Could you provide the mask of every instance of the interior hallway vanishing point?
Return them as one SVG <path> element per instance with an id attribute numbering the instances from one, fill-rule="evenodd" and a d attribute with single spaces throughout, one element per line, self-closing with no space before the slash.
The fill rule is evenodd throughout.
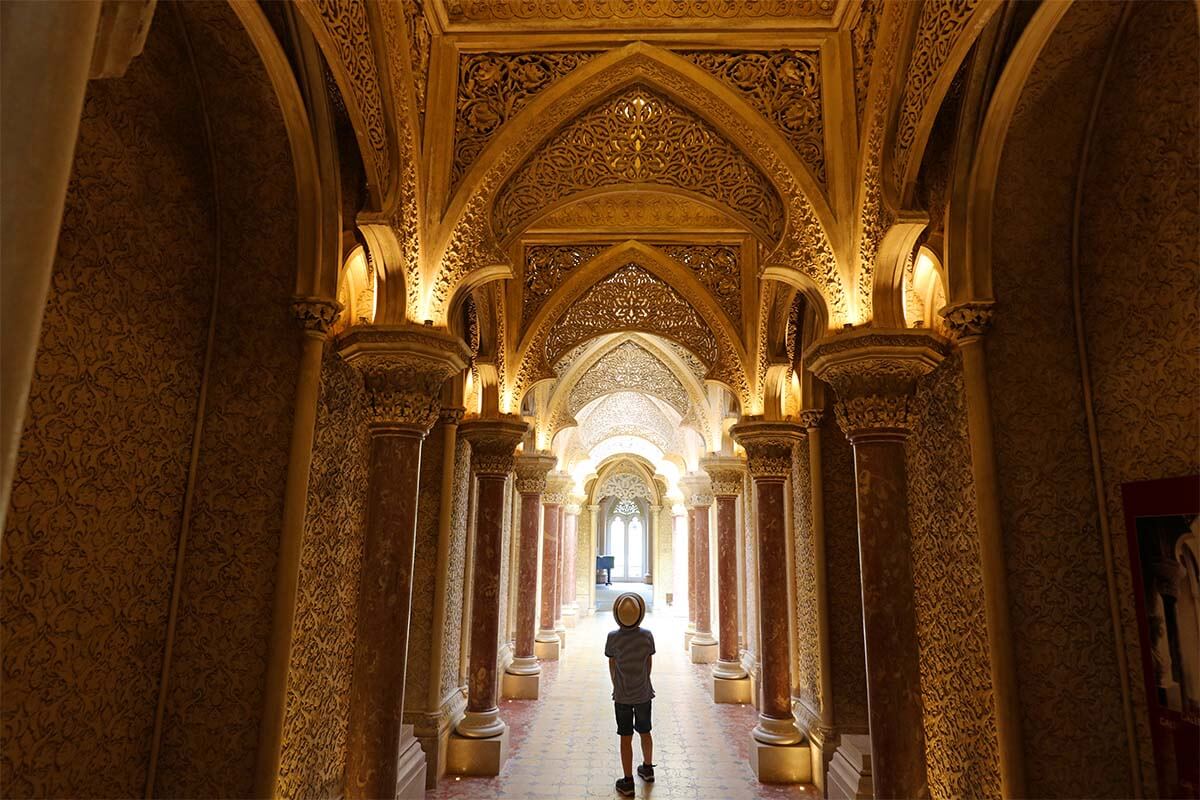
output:
<path id="1" fill-rule="evenodd" d="M 607 661 L 602 655 L 606 635 L 617 626 L 609 612 L 581 618 L 577 628 L 569 632 L 567 649 L 560 661 L 543 663 L 541 700 L 503 700 L 501 710 L 510 727 L 510 756 L 499 776 L 484 778 L 464 777 L 442 781 L 428 797 L 438 800 L 462 798 L 520 798 L 524 800 L 557 800 L 614 797 L 613 783 L 621 773 Z M 759 718 L 753 706 L 715 706 L 711 699 L 711 664 L 691 664 L 682 645 L 685 621 L 663 610 L 648 613 L 644 623 L 655 635 L 657 652 L 653 662 L 652 680 L 656 691 L 652 715 L 657 782 L 648 785 L 637 778 L 637 797 L 659 800 L 728 800 L 814 798 L 821 796 L 811 784 L 769 785 L 758 783 L 748 762 L 749 735 Z M 642 762 L 636 735 L 634 749 L 635 764 Z"/>

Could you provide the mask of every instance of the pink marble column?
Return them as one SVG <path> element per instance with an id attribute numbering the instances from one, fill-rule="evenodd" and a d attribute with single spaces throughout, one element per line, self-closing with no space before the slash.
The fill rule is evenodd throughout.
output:
<path id="1" fill-rule="evenodd" d="M 705 474 L 689 475 L 680 481 L 690 511 L 692 548 L 692 594 L 694 598 L 694 635 L 691 640 L 691 645 L 710 646 L 717 643 L 712 635 L 710 594 L 710 543 L 709 516 L 713 498 L 710 492 L 712 484 Z"/>
<path id="2" fill-rule="evenodd" d="M 555 629 L 561 640 L 565 645 L 565 625 L 563 621 L 563 596 L 565 592 L 565 582 L 564 578 L 565 564 L 567 556 L 565 530 L 565 509 L 566 497 L 560 494 L 560 502 L 557 507 L 558 547 L 559 558 L 555 574 L 554 603 Z"/>
<path id="3" fill-rule="evenodd" d="M 535 635 L 537 624 L 537 571 L 538 539 L 542 496 L 546 486 L 546 474 L 554 467 L 556 460 L 552 455 L 519 455 L 515 462 L 517 489 L 521 497 L 517 602 L 517 626 L 514 659 L 507 671 L 516 675 L 534 675 L 540 673 L 540 667 L 535 656 Z"/>
<path id="4" fill-rule="evenodd" d="M 558 530 L 558 509 L 561 498 L 556 494 L 548 494 L 544 496 L 540 619 L 536 642 L 558 643 L 559 638 L 555 628 L 555 590 L 559 559 L 558 548 L 559 539 Z"/>
<path id="5" fill-rule="evenodd" d="M 563 604 L 566 611 L 572 615 L 578 615 L 577 568 L 578 538 L 578 521 L 581 508 L 580 503 L 572 501 L 565 506 L 565 533 L 566 551 L 564 559 L 564 591 Z"/>
<path id="6" fill-rule="evenodd" d="M 423 781 L 424 759 L 410 729 L 402 724 L 422 440 L 438 417 L 441 385 L 453 374 L 466 366 L 467 349 L 460 339 L 433 330 L 411 326 L 374 326 L 350 331 L 337 342 L 340 355 L 361 372 L 367 392 L 370 436 L 365 544 L 357 617 L 357 632 L 349 708 L 345 794 L 349 798 L 394 798 L 415 769 Z"/>
<path id="7" fill-rule="evenodd" d="M 757 512 L 756 516 L 758 581 L 760 594 L 759 623 L 759 654 L 762 672 L 759 721 L 752 734 L 756 740 L 766 745 L 790 745 L 800 742 L 802 737 L 795 725 L 791 705 L 787 568 L 785 485 L 792 468 L 792 449 L 804 436 L 803 428 L 791 423 L 756 421 L 739 422 L 729 432 L 747 452 L 749 469 L 757 496 Z"/>
<path id="8" fill-rule="evenodd" d="M 945 340 L 921 329 L 887 331 L 867 329 L 854 330 L 816 342 L 804 355 L 814 373 L 831 384 L 838 394 L 837 420 L 854 447 L 859 540 L 873 780 L 877 798 L 908 798 L 928 795 L 926 763 L 907 504 L 905 441 L 915 421 L 912 397 L 917 379 L 937 366 L 945 355 Z"/>
<path id="9" fill-rule="evenodd" d="M 697 605 L 696 590 L 697 586 L 696 579 L 697 566 L 696 561 L 696 536 L 695 509 L 689 505 L 686 512 L 687 525 L 688 559 L 688 613 L 689 617 L 688 632 L 694 634 L 696 627 L 696 615 Z"/>
<path id="10" fill-rule="evenodd" d="M 728 679 L 739 679 L 747 676 L 740 662 L 738 627 L 737 534 L 737 499 L 742 493 L 745 464 L 741 459 L 715 457 L 703 460 L 700 465 L 710 476 L 717 506 L 718 636 L 719 645 L 718 660 L 713 669 L 714 677 Z"/>
<path id="11" fill-rule="evenodd" d="M 460 735 L 472 738 L 487 738 L 502 735 L 506 727 L 498 712 L 498 638 L 500 621 L 499 598 L 505 490 L 507 477 L 513 467 L 515 450 L 529 426 L 518 416 L 468 420 L 460 425 L 459 434 L 471 444 L 471 461 L 478 483 L 473 569 L 467 712 L 455 729 Z"/>

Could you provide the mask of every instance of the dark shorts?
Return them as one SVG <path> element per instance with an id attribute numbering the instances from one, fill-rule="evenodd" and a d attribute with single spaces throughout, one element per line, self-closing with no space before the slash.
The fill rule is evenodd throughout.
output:
<path id="1" fill-rule="evenodd" d="M 634 705 L 614 703 L 618 736 L 632 736 L 635 730 L 641 734 L 651 733 L 651 700 L 646 702 Z"/>

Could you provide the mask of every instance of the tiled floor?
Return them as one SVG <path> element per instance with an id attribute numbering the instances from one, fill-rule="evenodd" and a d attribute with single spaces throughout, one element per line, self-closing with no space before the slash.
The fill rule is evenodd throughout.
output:
<path id="1" fill-rule="evenodd" d="M 610 586 L 599 584 L 595 587 L 595 603 L 598 612 L 605 611 L 610 611 L 617 597 L 626 592 L 635 592 L 642 596 L 646 603 L 648 608 L 653 605 L 653 587 L 645 584 L 629 583 L 619 583 L 615 582 Z"/>
<path id="2" fill-rule="evenodd" d="M 616 625 L 608 614 L 582 618 L 577 628 L 568 634 L 568 648 L 562 661 L 544 665 L 541 700 L 533 701 L 502 701 L 502 716 L 510 724 L 510 757 L 500 776 L 492 778 L 444 778 L 431 796 L 435 798 L 481 798 L 576 799 L 617 797 L 612 784 L 621 773 L 607 664 L 602 654 L 605 635 Z M 756 718 L 754 708 L 713 704 L 708 665 L 691 665 L 682 646 L 683 621 L 671 616 L 650 614 L 645 624 L 655 633 L 658 652 L 654 659 L 653 680 L 657 694 L 654 704 L 654 739 L 657 782 L 649 785 L 637 780 L 637 797 L 661 800 L 739 800 L 753 798 L 817 798 L 812 786 L 768 786 L 757 783 L 748 763 L 748 739 Z M 636 736 L 634 746 L 635 763 L 641 763 Z"/>

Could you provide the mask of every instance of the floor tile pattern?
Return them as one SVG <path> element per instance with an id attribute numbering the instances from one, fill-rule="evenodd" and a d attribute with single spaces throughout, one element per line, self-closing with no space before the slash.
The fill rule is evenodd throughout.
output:
<path id="1" fill-rule="evenodd" d="M 510 757 L 501 774 L 492 778 L 444 778 L 429 796 L 442 800 L 462 798 L 519 798 L 531 800 L 582 800 L 617 797 L 613 787 L 620 770 L 608 672 L 602 649 L 607 632 L 615 627 L 610 614 L 581 618 L 577 628 L 568 633 L 568 647 L 561 661 L 543 664 L 542 697 L 536 701 L 506 700 L 501 703 L 502 716 L 510 726 Z M 649 785 L 637 780 L 637 797 L 661 800 L 732 800 L 802 798 L 814 800 L 819 796 L 812 786 L 770 786 L 757 783 L 748 762 L 749 735 L 757 717 L 752 706 L 718 706 L 711 701 L 710 666 L 691 664 L 682 646 L 684 621 L 665 614 L 649 614 L 645 624 L 655 633 L 657 648 L 652 677 L 657 695 L 654 705 L 654 736 L 657 782 Z M 636 736 L 634 743 L 635 764 L 641 761 Z"/>

